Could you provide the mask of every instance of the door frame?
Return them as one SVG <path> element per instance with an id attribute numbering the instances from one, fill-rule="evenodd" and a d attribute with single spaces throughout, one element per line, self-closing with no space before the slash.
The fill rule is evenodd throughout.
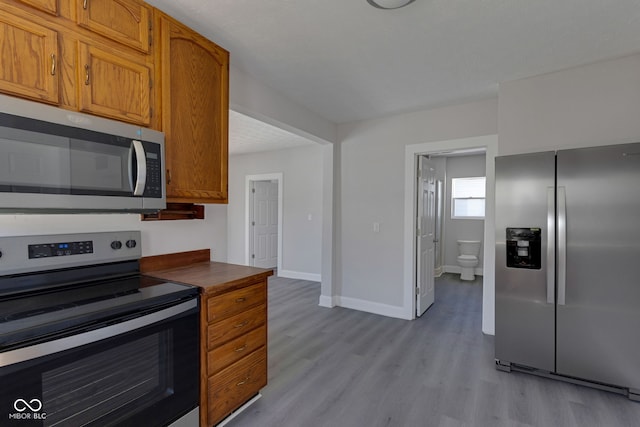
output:
<path id="1" fill-rule="evenodd" d="M 283 212 L 283 172 L 274 173 L 253 175 L 246 175 L 245 180 L 245 265 L 251 265 L 251 252 L 252 245 L 251 241 L 252 237 L 251 222 L 252 207 L 251 196 L 252 182 L 257 181 L 277 181 L 278 185 L 278 201 L 277 206 L 278 210 L 277 219 L 278 225 L 277 248 L 277 270 L 282 271 L 282 234 Z"/>
<path id="2" fill-rule="evenodd" d="M 417 159 L 419 155 L 442 154 L 452 151 L 483 148 L 485 152 L 486 170 L 486 195 L 483 245 L 484 249 L 483 275 L 482 331 L 486 334 L 494 335 L 495 331 L 495 182 L 495 159 L 498 149 L 498 135 L 488 135 L 484 136 L 415 144 L 405 146 L 405 204 L 404 227 L 404 283 L 403 310 L 407 319 L 416 319 L 416 313 L 416 238 L 416 225 Z"/>

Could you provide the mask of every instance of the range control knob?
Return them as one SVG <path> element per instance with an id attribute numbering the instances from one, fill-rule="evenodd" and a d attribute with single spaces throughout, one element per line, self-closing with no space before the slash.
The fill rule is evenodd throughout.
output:
<path id="1" fill-rule="evenodd" d="M 111 248 L 115 250 L 118 250 L 122 248 L 122 242 L 117 240 L 111 242 Z"/>
<path id="2" fill-rule="evenodd" d="M 126 243 L 127 248 L 134 248 L 138 245 L 137 244 L 136 240 L 130 239 L 132 240 L 128 240 Z"/>

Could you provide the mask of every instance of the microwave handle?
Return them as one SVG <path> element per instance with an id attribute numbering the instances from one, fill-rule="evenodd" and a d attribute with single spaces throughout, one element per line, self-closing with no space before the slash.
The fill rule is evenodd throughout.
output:
<path id="1" fill-rule="evenodd" d="M 142 142 L 137 140 L 132 140 L 132 146 L 135 151 L 136 157 L 137 174 L 135 186 L 133 192 L 133 196 L 142 196 L 146 185 L 147 170 L 146 159 L 146 154 Z"/>

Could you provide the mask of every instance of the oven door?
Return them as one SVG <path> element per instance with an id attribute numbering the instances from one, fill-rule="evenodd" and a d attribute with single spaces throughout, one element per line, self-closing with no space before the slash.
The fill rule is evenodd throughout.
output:
<path id="1" fill-rule="evenodd" d="M 199 379 L 199 320 L 197 298 L 155 312 L 76 334 L 0 353 L 0 425 L 31 426 L 164 426 L 194 409 L 198 403 Z"/>

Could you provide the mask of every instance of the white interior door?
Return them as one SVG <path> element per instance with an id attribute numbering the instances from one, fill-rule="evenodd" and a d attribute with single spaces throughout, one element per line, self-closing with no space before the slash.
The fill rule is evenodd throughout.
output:
<path id="1" fill-rule="evenodd" d="M 420 156 L 418 160 L 418 185 L 417 204 L 418 208 L 417 217 L 417 247 L 416 298 L 416 316 L 420 316 L 434 303 L 435 297 L 434 275 L 435 255 L 435 200 L 436 190 L 435 167 L 426 156 Z"/>
<path id="2" fill-rule="evenodd" d="M 251 265 L 262 268 L 275 268 L 277 265 L 278 241 L 278 183 L 270 181 L 253 181 L 252 194 L 252 217 L 251 221 L 252 229 L 252 248 Z"/>

